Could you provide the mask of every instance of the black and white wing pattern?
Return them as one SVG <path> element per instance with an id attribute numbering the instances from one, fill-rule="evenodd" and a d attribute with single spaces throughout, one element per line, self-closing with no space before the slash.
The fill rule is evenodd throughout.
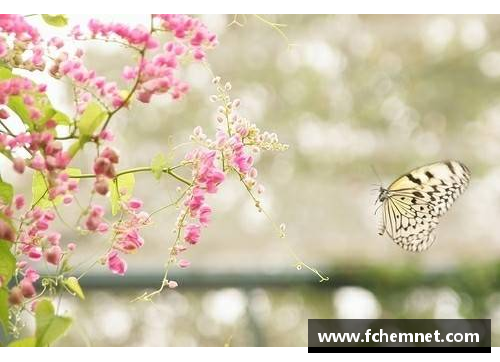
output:
<path id="1" fill-rule="evenodd" d="M 469 183 L 471 174 L 468 168 L 463 164 L 457 161 L 442 161 L 417 168 L 395 180 L 387 189 L 381 188 L 378 200 L 383 203 L 383 210 L 382 227 L 380 231 L 380 235 L 387 233 L 393 240 L 397 244 L 406 250 L 414 252 L 424 251 L 432 245 L 436 238 L 436 228 L 442 215 L 446 213 L 454 202 L 465 190 Z"/>

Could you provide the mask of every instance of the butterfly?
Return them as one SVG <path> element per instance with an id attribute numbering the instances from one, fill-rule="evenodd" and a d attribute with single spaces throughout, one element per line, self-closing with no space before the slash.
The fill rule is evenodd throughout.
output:
<path id="1" fill-rule="evenodd" d="M 471 172 L 464 164 L 458 161 L 448 160 L 425 165 L 417 168 L 398 178 L 387 188 L 380 187 L 376 203 L 381 202 L 377 210 L 383 206 L 382 224 L 379 232 L 380 236 L 385 233 L 391 237 L 395 243 L 407 251 L 420 252 L 429 248 L 434 242 L 436 238 L 436 230 L 440 217 L 446 213 L 458 197 L 464 192 L 470 181 Z"/>

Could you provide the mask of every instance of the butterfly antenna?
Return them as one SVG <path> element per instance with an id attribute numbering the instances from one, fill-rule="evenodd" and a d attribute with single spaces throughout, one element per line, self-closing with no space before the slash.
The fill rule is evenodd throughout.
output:
<path id="1" fill-rule="evenodd" d="M 373 164 L 370 165 L 370 166 L 373 172 L 376 176 L 380 183 L 376 186 L 378 186 L 382 187 L 383 183 Z"/>

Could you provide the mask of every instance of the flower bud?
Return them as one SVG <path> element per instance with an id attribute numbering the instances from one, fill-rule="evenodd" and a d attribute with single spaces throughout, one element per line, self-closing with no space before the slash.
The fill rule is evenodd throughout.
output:
<path id="1" fill-rule="evenodd" d="M 61 248 L 57 245 L 55 245 L 51 247 L 46 251 L 45 251 L 44 255 L 47 262 L 54 265 L 58 265 L 60 261 L 62 256 L 62 252 Z"/>
<path id="2" fill-rule="evenodd" d="M 97 175 L 101 175 L 106 174 L 111 166 L 111 162 L 108 158 L 102 157 L 98 157 L 95 161 L 93 167 L 94 173 Z"/>
<path id="3" fill-rule="evenodd" d="M 7 119 L 9 117 L 9 113 L 4 109 L 2 109 L 4 108 L 0 109 L 0 119 Z"/>
<path id="4" fill-rule="evenodd" d="M 168 281 L 167 286 L 171 289 L 173 289 L 177 287 L 178 285 L 179 284 L 175 281 Z"/>
<path id="5" fill-rule="evenodd" d="M 23 302 L 24 298 L 23 294 L 20 287 L 16 286 L 11 289 L 8 300 L 11 305 L 19 305 Z"/>
<path id="6" fill-rule="evenodd" d="M 103 177 L 98 177 L 95 182 L 94 185 L 94 190 L 99 194 L 104 196 L 105 195 L 108 193 L 109 189 L 108 181 Z"/>
<path id="7" fill-rule="evenodd" d="M 13 167 L 16 172 L 20 174 L 23 174 L 25 170 L 25 161 L 22 157 L 18 157 L 13 160 Z"/>
<path id="8" fill-rule="evenodd" d="M 22 295 L 27 298 L 30 298 L 36 295 L 36 291 L 34 285 L 33 287 L 33 283 L 28 279 L 26 278 L 22 280 L 19 285 L 20 286 Z"/>
<path id="9" fill-rule="evenodd" d="M 100 156 L 108 159 L 110 162 L 115 164 L 119 162 L 119 156 L 117 152 L 113 149 L 109 147 L 107 147 L 101 152 Z"/>
<path id="10" fill-rule="evenodd" d="M 0 220 L 0 239 L 1 239 L 13 242 L 15 239 L 15 235 L 14 231 L 11 226 L 1 219 Z"/>
<path id="11" fill-rule="evenodd" d="M 191 264 L 188 260 L 182 259 L 178 262 L 178 266 L 181 268 L 188 268 Z"/>

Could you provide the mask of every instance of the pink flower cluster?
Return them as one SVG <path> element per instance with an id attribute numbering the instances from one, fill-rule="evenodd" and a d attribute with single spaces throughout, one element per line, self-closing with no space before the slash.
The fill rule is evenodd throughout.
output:
<path id="1" fill-rule="evenodd" d="M 15 65 L 30 69 L 43 69 L 44 65 L 43 54 L 43 50 L 39 45 L 41 39 L 38 30 L 25 21 L 24 16 L 13 14 L 0 14 L 0 59 L 6 60 L 9 63 L 14 63 Z M 23 61 L 23 55 L 29 51 L 30 52 L 28 56 Z M 9 46 L 9 38 L 13 39 L 13 46 Z"/>
<path id="2" fill-rule="evenodd" d="M 23 278 L 17 286 L 12 288 L 9 297 L 9 303 L 16 305 L 21 304 L 25 298 L 33 298 L 36 294 L 36 290 L 34 284 L 40 277 L 37 271 L 31 267 L 29 267 L 27 261 L 21 261 L 17 263 L 17 267 L 21 272 Z"/>
<path id="3" fill-rule="evenodd" d="M 211 207 L 205 203 L 205 197 L 206 193 L 216 193 L 218 189 L 218 185 L 224 181 L 225 177 L 224 173 L 218 169 L 215 163 L 216 152 L 199 148 L 190 152 L 185 158 L 186 161 L 192 164 L 193 170 L 193 176 L 195 184 L 190 195 L 185 201 L 185 205 L 188 209 L 192 222 L 187 225 L 184 230 L 184 240 L 191 245 L 197 244 L 200 238 L 201 232 L 201 226 L 207 226 L 209 222 L 212 211 Z"/>
<path id="4" fill-rule="evenodd" d="M 22 225 L 17 238 L 19 245 L 19 249 L 26 257 L 32 261 L 39 261 L 43 259 L 48 263 L 57 266 L 59 265 L 64 254 L 63 250 L 60 245 L 61 234 L 57 232 L 48 230 L 55 219 L 54 212 L 36 207 L 21 215 Z M 28 298 L 34 296 L 35 290 L 32 284 L 38 279 L 39 275 L 33 267 L 26 268 L 28 262 L 22 261 L 17 264 L 20 269 L 25 269 L 23 273 L 24 277 L 20 284 L 20 286 L 23 296 Z M 6 215 L 12 215 L 13 211 L 13 207 L 17 210 L 22 209 L 25 204 L 24 197 L 20 195 L 14 198 L 13 205 L 9 206 L 10 210 L 5 208 L 1 211 Z M 67 244 L 67 252 L 73 251 L 76 246 L 72 243 Z"/>
<path id="5" fill-rule="evenodd" d="M 29 79 L 22 77 L 18 77 L 9 79 L 0 81 L 0 104 L 3 105 L 7 104 L 10 96 L 16 96 L 20 95 L 24 93 L 30 92 L 34 89 L 34 85 Z M 33 106 L 34 102 L 32 96 L 28 95 L 24 97 L 25 104 L 29 106 Z M 41 86 L 43 87 L 39 87 L 38 91 L 44 91 L 46 86 Z M 6 118 L 5 116 L 1 118 Z M 30 112 L 33 113 L 34 111 Z"/>
<path id="6" fill-rule="evenodd" d="M 170 31 L 177 39 L 182 40 L 190 49 L 194 59 L 201 60 L 205 58 L 205 53 L 204 48 L 211 48 L 217 46 L 217 39 L 216 35 L 210 32 L 207 28 L 204 23 L 187 15 L 179 14 L 159 14 L 154 16 L 160 20 L 161 26 L 164 30 Z"/>
<path id="7" fill-rule="evenodd" d="M 115 177 L 116 173 L 114 165 L 119 162 L 119 156 L 117 152 L 113 149 L 107 146 L 94 161 L 93 169 L 96 176 L 96 180 L 94 184 L 94 189 L 98 194 L 102 195 L 106 195 L 109 190 L 109 180 Z"/>
<path id="8" fill-rule="evenodd" d="M 141 210 L 143 203 L 137 199 L 132 199 L 127 203 L 123 203 L 122 208 L 125 212 L 125 217 L 120 221 L 113 225 L 113 229 L 115 236 L 111 251 L 107 255 L 106 260 L 108 268 L 115 274 L 124 275 L 127 268 L 126 262 L 120 257 L 119 252 L 127 254 L 135 252 L 144 245 L 144 241 L 139 233 L 140 229 L 150 223 L 150 218 L 149 214 Z"/>
<path id="9" fill-rule="evenodd" d="M 41 132 L 39 133 L 21 133 L 15 136 L 11 136 L 0 132 L 0 149 L 5 149 L 12 152 L 18 148 L 26 148 L 32 155 L 31 159 L 27 160 L 21 157 L 14 157 L 12 161 L 14 170 L 20 174 L 24 173 L 26 165 L 34 170 L 42 172 L 47 179 L 48 187 L 48 199 L 52 200 L 61 195 L 65 204 L 71 203 L 73 199 L 72 193 L 77 192 L 78 186 L 76 180 L 71 180 L 65 171 L 70 161 L 68 153 L 64 150 L 61 142 L 54 139 L 53 133 L 47 132 Z"/>
<path id="10" fill-rule="evenodd" d="M 109 229 L 109 225 L 105 221 L 103 218 L 105 212 L 104 208 L 100 205 L 92 204 L 89 209 L 88 215 L 85 221 L 85 225 L 88 230 L 94 232 L 98 232 L 102 234 L 106 233 Z"/>
<path id="11" fill-rule="evenodd" d="M 188 92 L 189 88 L 188 84 L 177 79 L 175 75 L 175 71 L 178 67 L 179 62 L 178 58 L 184 54 L 186 49 L 183 45 L 170 42 L 163 47 L 163 52 L 155 55 L 151 60 L 144 58 L 138 67 L 124 67 L 123 78 L 131 82 L 139 77 L 137 88 L 137 99 L 144 103 L 148 103 L 154 94 L 161 94 L 170 93 L 173 99 L 177 99 Z"/>
<path id="12" fill-rule="evenodd" d="M 148 29 L 141 25 L 134 27 L 121 23 L 104 23 L 96 19 L 91 19 L 88 23 L 88 30 L 89 28 L 91 38 L 100 37 L 110 40 L 108 39 L 118 38 L 126 42 L 131 45 L 146 49 L 155 49 L 159 46 L 159 42 L 153 37 Z M 84 39 L 85 36 L 80 27 L 76 26 L 71 33 L 77 39 Z"/>
<path id="13" fill-rule="evenodd" d="M 84 53 L 82 49 L 78 49 L 75 53 L 71 55 L 66 51 L 62 51 L 58 54 L 50 68 L 49 71 L 52 76 L 58 79 L 62 77 L 67 77 L 78 87 L 78 100 L 77 109 L 79 113 L 83 112 L 88 104 L 91 100 L 93 95 L 99 96 L 100 100 L 110 107 L 114 109 L 121 107 L 124 100 L 116 83 L 108 80 L 105 77 L 97 75 L 96 71 L 88 69 L 83 62 L 83 57 Z"/>
<path id="14" fill-rule="evenodd" d="M 28 40 L 35 43 L 39 41 L 40 37 L 38 30 L 26 22 L 24 16 L 20 15 L 12 14 L 0 14 L 0 28 L 2 32 L 9 34 L 13 34 L 17 40 L 22 41 L 26 41 Z"/>

